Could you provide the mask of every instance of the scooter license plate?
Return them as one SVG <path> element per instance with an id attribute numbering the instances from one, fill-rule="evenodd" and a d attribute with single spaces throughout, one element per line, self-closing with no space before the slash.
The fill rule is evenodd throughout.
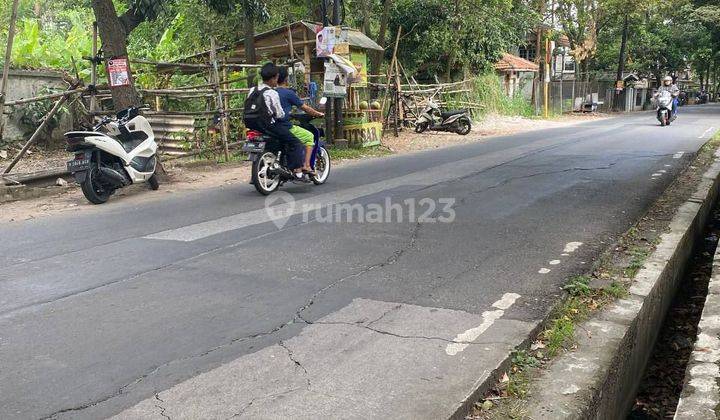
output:
<path id="1" fill-rule="evenodd" d="M 243 152 L 252 153 L 259 153 L 264 151 L 265 146 L 265 142 L 258 142 L 248 141 L 243 145 L 242 150 Z"/>
<path id="2" fill-rule="evenodd" d="M 78 159 L 72 160 L 67 162 L 67 170 L 72 173 L 80 171 L 88 170 L 90 161 L 87 157 L 82 159 Z"/>

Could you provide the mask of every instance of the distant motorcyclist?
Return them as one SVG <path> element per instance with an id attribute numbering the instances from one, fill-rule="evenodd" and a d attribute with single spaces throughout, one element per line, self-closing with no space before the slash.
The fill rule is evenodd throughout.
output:
<path id="1" fill-rule="evenodd" d="M 673 98 L 672 109 L 672 114 L 674 117 L 677 113 L 678 103 L 678 98 L 680 91 L 676 84 L 674 82 L 672 77 L 668 75 L 663 78 L 661 86 L 658 89 L 656 93 L 656 98 L 661 92 L 665 91 L 669 92 Z"/>

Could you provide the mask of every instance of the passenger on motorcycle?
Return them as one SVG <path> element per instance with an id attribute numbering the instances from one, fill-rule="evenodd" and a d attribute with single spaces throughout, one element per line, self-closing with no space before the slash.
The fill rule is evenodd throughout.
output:
<path id="1" fill-rule="evenodd" d="M 657 95 L 661 92 L 666 91 L 670 92 L 673 98 L 672 111 L 673 116 L 677 114 L 678 104 L 678 98 L 680 91 L 676 84 L 673 83 L 673 79 L 670 75 L 663 78 L 662 85 L 658 88 Z"/>
<path id="2" fill-rule="evenodd" d="M 287 161 L 288 169 L 292 170 L 298 180 L 310 182 L 308 178 L 303 176 L 302 145 L 298 139 L 290 133 L 288 124 L 280 123 L 285 116 L 278 93 L 275 89 L 278 81 L 279 69 L 274 63 L 266 63 L 260 70 L 262 81 L 257 87 L 251 88 L 245 102 L 243 119 L 247 128 L 258 131 L 274 137 L 286 145 Z"/>
<path id="3" fill-rule="evenodd" d="M 288 87 L 288 68 L 283 66 L 279 68 L 278 86 L 276 89 L 279 95 L 281 105 L 285 114 L 284 118 L 280 119 L 278 123 L 289 126 L 289 131 L 303 143 L 305 147 L 305 153 L 303 171 L 308 174 L 312 174 L 313 172 L 310 162 L 315 139 L 313 133 L 303 128 L 293 124 L 290 120 L 290 113 L 293 106 L 303 111 L 307 114 L 314 117 L 324 117 L 323 113 L 316 110 L 303 102 L 294 90 Z"/>

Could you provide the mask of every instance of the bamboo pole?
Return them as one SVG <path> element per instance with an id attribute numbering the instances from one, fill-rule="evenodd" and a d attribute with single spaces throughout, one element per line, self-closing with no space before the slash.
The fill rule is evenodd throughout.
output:
<path id="1" fill-rule="evenodd" d="M 228 130 L 225 122 L 226 118 L 224 107 L 223 96 L 219 86 L 215 88 L 217 96 L 216 103 L 217 110 L 220 115 L 221 123 L 221 136 L 224 152 L 225 161 L 229 161 L 228 138 Z M 211 78 L 217 85 L 220 80 L 218 67 L 218 63 L 216 55 L 216 46 L 214 37 L 210 37 L 211 46 L 210 55 L 212 67 Z"/>
<path id="2" fill-rule="evenodd" d="M 193 63 L 183 63 L 163 62 L 159 62 L 148 60 L 134 58 L 129 60 L 129 62 L 137 64 L 144 64 L 158 66 L 174 67 L 183 68 L 190 68 L 205 69 L 213 67 L 207 64 Z"/>
<path id="3" fill-rule="evenodd" d="M 176 155 L 163 155 L 163 160 L 166 161 L 196 156 L 208 152 L 214 152 L 222 149 L 224 146 L 216 146 L 208 149 L 198 150 L 184 154 Z M 244 141 L 233 142 L 228 144 L 228 147 L 233 147 L 238 146 L 246 142 Z"/>
<path id="4" fill-rule="evenodd" d="M 59 111 L 62 106 L 72 94 L 73 89 L 70 89 L 56 102 L 48 114 L 46 114 L 42 121 L 30 138 L 25 144 L 21 150 L 11 163 L 7 166 L 3 172 L 3 174 L 8 174 L 12 169 L 26 153 L 28 149 L 32 146 L 46 126 L 49 120 Z"/>
<path id="5" fill-rule="evenodd" d="M 304 73 L 305 80 L 305 84 L 309 85 L 311 81 L 311 63 L 310 59 L 311 51 L 310 45 L 307 38 L 307 30 L 303 27 L 303 61 L 305 68 L 305 75 Z"/>
<path id="6" fill-rule="evenodd" d="M 291 60 L 295 58 L 295 52 L 293 40 L 292 30 L 290 25 L 288 23 L 287 27 L 288 35 L 288 45 L 289 49 L 290 57 Z"/>
<path id="7" fill-rule="evenodd" d="M 97 86 L 97 64 L 96 60 L 98 55 L 98 29 L 97 22 L 93 22 L 93 37 L 92 41 L 91 82 L 93 86 Z M 97 99 L 95 93 L 91 91 L 90 106 L 90 111 L 94 111 L 98 109 Z"/>
<path id="8" fill-rule="evenodd" d="M 14 106 L 34 102 L 51 99 L 55 99 L 60 98 L 69 94 L 80 93 L 85 91 L 85 88 L 80 88 L 76 89 L 71 89 L 62 93 L 52 94 L 43 95 L 35 97 L 29 98 L 25 98 L 7 102 L 3 106 Z"/>
<path id="9" fill-rule="evenodd" d="M 391 61 L 390 65 L 388 68 L 386 86 L 389 91 L 392 78 L 392 74 L 395 64 L 397 57 L 397 51 L 401 33 L 402 31 L 402 26 L 399 26 L 396 36 L 395 44 Z M 387 93 L 383 98 L 381 109 L 384 111 L 387 98 Z"/>
<path id="10" fill-rule="evenodd" d="M 11 15 L 9 26 L 4 65 L 1 82 L 0 83 L 0 141 L 3 137 L 4 127 L 4 119 L 3 115 L 4 109 L 4 105 L 7 89 L 7 84 L 11 61 L 11 56 L 14 39 L 17 16 L 18 12 L 19 0 L 14 0 Z"/>

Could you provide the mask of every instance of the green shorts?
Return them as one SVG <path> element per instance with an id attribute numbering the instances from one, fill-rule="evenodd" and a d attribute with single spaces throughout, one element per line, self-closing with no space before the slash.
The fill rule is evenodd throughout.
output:
<path id="1" fill-rule="evenodd" d="M 289 130 L 292 135 L 299 139 L 302 144 L 306 146 L 314 146 L 314 135 L 309 131 L 299 126 L 293 125 Z"/>

